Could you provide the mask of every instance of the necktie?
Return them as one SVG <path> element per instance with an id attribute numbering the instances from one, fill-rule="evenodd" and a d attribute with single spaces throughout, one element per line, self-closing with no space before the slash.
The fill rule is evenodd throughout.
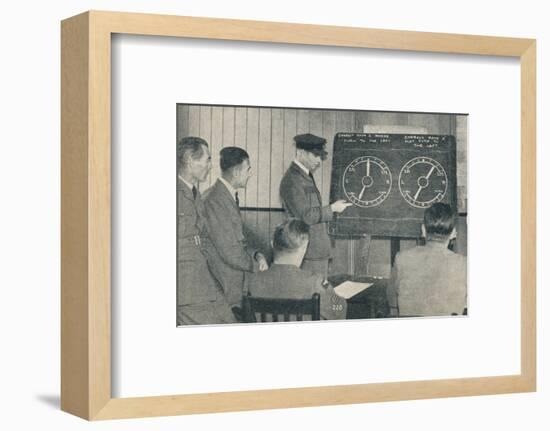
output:
<path id="1" fill-rule="evenodd" d="M 239 207 L 239 201 L 238 192 L 235 192 L 235 201 L 237 206 Z"/>
<path id="2" fill-rule="evenodd" d="M 193 186 L 192 190 L 194 201 L 197 197 L 197 192 L 198 194 L 196 186 Z"/>
<path id="3" fill-rule="evenodd" d="M 309 174 L 309 176 L 315 185 L 315 180 L 313 175 L 310 171 Z"/>

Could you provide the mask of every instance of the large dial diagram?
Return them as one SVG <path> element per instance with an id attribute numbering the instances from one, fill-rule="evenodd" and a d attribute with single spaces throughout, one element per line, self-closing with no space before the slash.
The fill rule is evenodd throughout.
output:
<path id="1" fill-rule="evenodd" d="M 361 207 L 372 207 L 380 205 L 389 195 L 392 187 L 392 176 L 388 166 L 382 159 L 372 156 L 364 156 L 355 159 L 347 166 L 343 174 L 343 189 L 346 196 L 354 205 Z"/>
<path id="2" fill-rule="evenodd" d="M 426 208 L 443 199 L 447 191 L 448 181 L 446 172 L 440 163 L 433 159 L 428 157 L 415 157 L 407 162 L 402 168 L 399 175 L 399 189 L 401 194 L 407 203 L 412 206 L 418 208 Z"/>

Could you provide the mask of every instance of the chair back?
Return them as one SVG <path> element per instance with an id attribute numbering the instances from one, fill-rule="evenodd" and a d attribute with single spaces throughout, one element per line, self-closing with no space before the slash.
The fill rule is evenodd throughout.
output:
<path id="1" fill-rule="evenodd" d="M 271 298 L 265 298 L 255 297 L 248 295 L 243 297 L 243 307 L 244 322 L 251 323 L 257 322 L 257 315 L 260 315 L 260 322 L 269 322 L 290 321 L 292 316 L 296 316 L 296 321 L 302 321 L 305 316 L 311 316 L 311 320 L 320 320 L 320 295 L 316 292 L 312 297 L 307 299 Z"/>

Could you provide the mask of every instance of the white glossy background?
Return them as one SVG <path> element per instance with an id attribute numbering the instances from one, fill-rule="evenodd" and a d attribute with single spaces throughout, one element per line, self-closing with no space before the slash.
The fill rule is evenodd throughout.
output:
<path id="1" fill-rule="evenodd" d="M 550 422 L 550 382 L 548 372 L 548 317 L 549 299 L 546 289 L 550 280 L 548 266 L 550 233 L 548 229 L 550 175 L 546 167 L 550 161 L 547 143 L 550 138 L 548 124 L 550 95 L 548 90 L 550 33 L 545 3 L 531 0 L 511 3 L 492 1 L 391 1 L 383 2 L 342 0 L 336 3 L 280 0 L 275 2 L 189 0 L 185 2 L 164 0 L 125 0 L 91 1 L 76 0 L 50 3 L 27 1 L 6 3 L 2 10 L 3 23 L 1 27 L 2 65 L 0 69 L 0 106 L 2 110 L 0 177 L 2 200 L 0 215 L 0 285 L 2 289 L 2 348 L 0 379 L 3 389 L 0 393 L 3 410 L 0 420 L 4 429 L 113 430 L 278 429 L 315 428 L 321 430 L 375 428 L 380 429 L 441 430 L 488 429 L 509 430 L 526 429 L 546 431 Z M 126 10 L 202 16 L 212 16 L 416 30 L 528 37 L 538 38 L 539 115 L 538 128 L 538 189 L 539 239 L 538 243 L 539 389 L 538 393 L 328 407 L 105 422 L 90 424 L 59 411 L 59 92 L 59 20 L 87 9 Z M 494 233 L 496 248 L 506 245 L 506 230 Z M 499 336 L 506 337 L 506 333 L 496 330 Z"/>

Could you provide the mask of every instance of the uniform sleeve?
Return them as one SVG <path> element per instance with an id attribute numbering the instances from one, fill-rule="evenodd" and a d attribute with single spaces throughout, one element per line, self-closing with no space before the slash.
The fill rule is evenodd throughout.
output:
<path id="1" fill-rule="evenodd" d="M 213 200 L 207 200 L 205 204 L 207 224 L 210 238 L 223 262 L 234 269 L 245 271 L 253 271 L 257 269 L 257 265 L 251 255 L 247 253 L 243 243 L 237 239 L 233 232 L 233 226 L 230 218 L 226 216 L 226 210 L 220 204 Z"/>
<path id="2" fill-rule="evenodd" d="M 311 201 L 302 184 L 290 181 L 284 181 L 281 185 L 281 196 L 287 209 L 296 217 L 300 219 L 309 225 L 312 225 L 325 222 L 332 220 L 332 211 L 329 205 L 322 207 L 312 206 Z"/>
<path id="3" fill-rule="evenodd" d="M 390 310 L 390 316 L 398 316 L 398 294 L 399 272 L 399 254 L 397 254 L 391 272 L 390 280 L 389 280 L 386 291 L 388 303 Z"/>

